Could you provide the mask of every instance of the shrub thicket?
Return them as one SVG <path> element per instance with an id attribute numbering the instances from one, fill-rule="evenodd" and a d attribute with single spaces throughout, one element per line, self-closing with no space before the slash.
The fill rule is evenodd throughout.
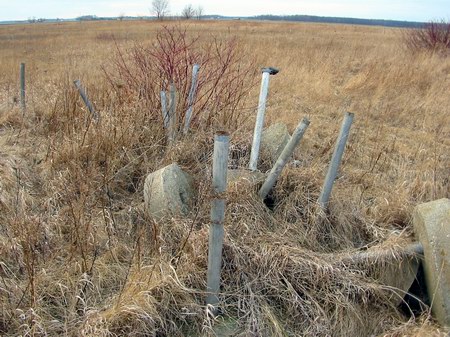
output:
<path id="1" fill-rule="evenodd" d="M 242 103 L 255 82 L 256 76 L 255 66 L 239 46 L 238 42 L 235 38 L 225 39 L 213 38 L 208 41 L 201 41 L 198 36 L 189 36 L 184 28 L 178 26 L 164 27 L 158 32 L 155 41 L 151 44 L 136 43 L 132 48 L 124 50 L 117 46 L 117 54 L 112 60 L 112 66 L 105 70 L 109 81 L 118 92 L 123 102 L 129 103 L 137 98 L 144 107 L 154 113 L 154 118 L 162 121 L 160 110 L 160 91 L 168 90 L 172 82 L 177 90 L 177 117 L 181 125 L 188 107 L 188 96 L 191 85 L 191 76 L 193 64 L 200 64 L 200 73 L 197 85 L 194 114 L 191 126 L 209 127 L 215 125 L 219 127 L 234 128 L 242 124 Z"/>
<path id="2" fill-rule="evenodd" d="M 416 29 L 410 29 L 405 32 L 405 42 L 408 49 L 414 52 L 421 51 L 443 52 L 450 53 L 450 22 L 443 21 L 432 21 L 426 24 L 422 28 Z"/>

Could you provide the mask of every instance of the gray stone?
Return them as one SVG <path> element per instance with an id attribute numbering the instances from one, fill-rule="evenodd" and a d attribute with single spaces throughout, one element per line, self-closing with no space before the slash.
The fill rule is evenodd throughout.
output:
<path id="1" fill-rule="evenodd" d="M 194 192 L 192 184 L 192 178 L 177 165 L 174 163 L 150 174 L 146 177 L 144 187 L 144 195 L 145 209 L 150 216 L 156 219 L 160 219 L 167 216 L 183 216 L 189 213 L 192 200 L 194 196 Z"/>
<path id="2" fill-rule="evenodd" d="M 431 308 L 433 314 L 441 325 L 450 326 L 450 199 L 441 199 L 419 205 L 414 209 L 413 220 L 414 230 L 416 235 L 423 246 L 424 254 L 424 265 L 425 277 L 429 296 L 432 304 Z"/>
<path id="3" fill-rule="evenodd" d="M 367 268 L 368 276 L 374 279 L 378 283 L 389 287 L 389 291 L 388 295 L 391 303 L 397 306 L 403 302 L 403 299 L 408 292 L 416 277 L 420 263 L 420 255 L 419 243 L 414 243 L 405 246 L 402 255 L 397 257 L 391 249 L 376 248 L 372 248 L 365 251 L 358 252 L 342 260 L 347 264 L 359 264 L 365 268 Z M 396 234 L 392 233 L 391 240 L 396 241 Z"/>
<path id="4" fill-rule="evenodd" d="M 218 320 L 213 329 L 216 337 L 232 337 L 237 335 L 241 332 L 238 325 L 237 321 L 230 318 L 225 318 Z"/>
<path id="5" fill-rule="evenodd" d="M 263 183 L 266 177 L 267 176 L 259 171 L 252 171 L 245 169 L 229 169 L 227 173 L 227 184 L 246 183 L 252 185 Z"/>
<path id="6" fill-rule="evenodd" d="M 276 123 L 267 128 L 262 132 L 261 145 L 261 150 L 268 155 L 271 161 L 271 164 L 274 164 L 290 139 L 290 135 L 288 131 L 287 126 L 283 123 Z"/>
<path id="7" fill-rule="evenodd" d="M 383 265 L 383 269 L 379 276 L 378 280 L 380 283 L 391 287 L 392 291 L 390 298 L 391 303 L 398 306 L 403 302 L 403 299 L 408 292 L 415 279 L 416 278 L 420 262 L 418 258 L 411 256 L 407 256 L 400 260 L 393 260 L 387 262 Z"/>
<path id="8" fill-rule="evenodd" d="M 238 320 L 230 317 L 216 316 L 212 330 L 209 334 L 207 333 L 189 332 L 185 335 L 188 337 L 198 337 L 208 335 L 208 336 L 223 337 L 230 337 L 239 336 L 243 335 L 243 330 L 239 327 Z"/>
<path id="9" fill-rule="evenodd" d="M 390 296 L 390 301 L 397 306 L 401 304 L 405 296 L 409 291 L 417 275 L 420 264 L 420 254 L 421 248 L 418 247 L 419 243 L 415 242 L 404 246 L 404 253 L 401 258 L 393 258 L 392 254 L 388 253 L 387 256 L 390 257 L 381 268 L 378 280 L 382 284 L 387 285 L 392 288 L 392 293 Z M 398 242 L 401 232 L 392 232 L 390 238 L 394 242 Z"/>

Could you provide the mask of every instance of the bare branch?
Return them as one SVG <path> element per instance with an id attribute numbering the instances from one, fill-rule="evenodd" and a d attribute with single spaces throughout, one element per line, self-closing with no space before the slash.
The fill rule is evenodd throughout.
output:
<path id="1" fill-rule="evenodd" d="M 152 12 L 156 17 L 159 20 L 163 20 L 169 13 L 169 1 L 167 0 L 153 0 L 152 3 Z"/>

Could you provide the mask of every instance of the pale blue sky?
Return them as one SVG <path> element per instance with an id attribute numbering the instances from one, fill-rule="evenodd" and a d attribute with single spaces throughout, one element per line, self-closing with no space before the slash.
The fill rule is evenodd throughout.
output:
<path id="1" fill-rule="evenodd" d="M 367 18 L 407 20 L 414 21 L 426 21 L 444 18 L 450 21 L 450 0 L 351 0 L 342 0 L 338 1 L 328 0 L 191 0 L 169 0 L 171 13 L 178 14 L 185 5 L 190 3 L 194 6 L 202 6 L 205 14 L 219 14 L 231 16 L 248 16 L 262 14 L 299 14 Z M 81 15 L 116 16 L 123 14 L 132 16 L 141 15 L 150 15 L 151 0 L 52 0 L 0 0 L 0 21 L 9 20 L 24 20 L 31 17 L 42 18 L 73 18 Z"/>

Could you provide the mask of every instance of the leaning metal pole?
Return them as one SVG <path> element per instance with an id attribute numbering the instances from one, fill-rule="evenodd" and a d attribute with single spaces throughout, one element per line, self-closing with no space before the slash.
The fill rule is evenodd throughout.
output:
<path id="1" fill-rule="evenodd" d="M 318 202 L 322 209 L 327 208 L 333 185 L 338 173 L 339 168 L 345 148 L 354 116 L 354 113 L 346 112 L 341 128 L 335 148 L 331 161 Z"/>
<path id="2" fill-rule="evenodd" d="M 284 148 L 282 152 L 270 172 L 267 178 L 259 191 L 259 196 L 263 199 L 267 196 L 272 189 L 286 164 L 297 146 L 302 138 L 310 122 L 307 118 L 303 118 L 303 119 L 298 125 L 293 134 L 291 138 Z"/>
<path id="3" fill-rule="evenodd" d="M 260 92 L 259 99 L 257 116 L 255 126 L 252 146 L 249 166 L 250 170 L 255 171 L 257 168 L 261 138 L 262 131 L 264 123 L 265 112 L 266 108 L 266 103 L 269 86 L 269 75 L 275 75 L 279 72 L 278 69 L 273 68 L 269 67 L 270 68 L 262 68 L 262 79 Z"/>

